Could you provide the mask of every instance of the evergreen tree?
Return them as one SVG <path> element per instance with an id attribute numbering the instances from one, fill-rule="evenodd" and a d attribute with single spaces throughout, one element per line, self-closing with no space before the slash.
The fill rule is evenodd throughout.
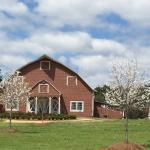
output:
<path id="1" fill-rule="evenodd" d="M 94 89 L 95 93 L 94 91 L 95 95 L 95 101 L 101 102 L 102 103 L 106 103 L 105 96 L 106 92 L 110 89 L 109 86 L 105 85 L 101 87 L 102 86 L 99 86 Z"/>

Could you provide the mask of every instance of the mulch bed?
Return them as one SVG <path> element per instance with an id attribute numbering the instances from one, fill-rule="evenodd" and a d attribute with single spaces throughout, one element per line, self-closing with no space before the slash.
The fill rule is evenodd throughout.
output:
<path id="1" fill-rule="evenodd" d="M 103 148 L 99 150 L 144 150 L 146 149 L 142 146 L 138 144 L 132 143 L 127 143 L 129 144 L 123 143 L 116 143 L 118 144 L 111 145 L 111 146 L 107 148 Z"/>
<path id="2" fill-rule="evenodd" d="M 0 132 L 7 133 L 13 133 L 13 134 L 17 132 L 18 132 L 18 130 L 14 128 L 9 129 L 11 128 L 6 128 L 4 129 L 0 129 Z"/>

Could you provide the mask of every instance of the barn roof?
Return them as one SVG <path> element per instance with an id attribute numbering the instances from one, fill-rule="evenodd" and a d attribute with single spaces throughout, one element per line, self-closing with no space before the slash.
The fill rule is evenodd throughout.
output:
<path id="1" fill-rule="evenodd" d="M 45 59 L 47 59 L 56 63 L 64 67 L 70 71 L 74 74 L 86 85 L 89 90 L 93 92 L 93 89 L 81 78 L 79 74 L 78 74 L 74 71 L 68 67 L 56 60 L 52 58 L 47 55 L 42 55 L 42 56 L 38 58 L 38 59 L 28 63 L 20 68 L 16 70 L 19 71 L 20 71 L 26 67 L 38 61 Z"/>

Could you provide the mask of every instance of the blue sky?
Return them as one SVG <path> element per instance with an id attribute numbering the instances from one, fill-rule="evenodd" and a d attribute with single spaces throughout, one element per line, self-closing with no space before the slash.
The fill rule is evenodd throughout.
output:
<path id="1" fill-rule="evenodd" d="M 0 60 L 0 67 L 4 70 L 14 70 L 22 65 L 39 57 L 44 54 L 46 54 L 67 65 L 78 73 L 93 87 L 104 84 L 110 80 L 110 72 L 113 62 L 120 61 L 125 58 L 138 58 L 138 63 L 141 69 L 148 71 L 150 67 L 150 39 L 150 1 L 148 0 L 96 0 L 60 0 L 36 0 L 0 0 L 0 53 L 1 51 Z"/>

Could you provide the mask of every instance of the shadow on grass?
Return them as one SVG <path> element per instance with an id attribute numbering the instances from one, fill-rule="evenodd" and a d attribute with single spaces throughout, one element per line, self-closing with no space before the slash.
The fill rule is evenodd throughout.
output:
<path id="1" fill-rule="evenodd" d="M 30 129 L 20 129 L 20 133 L 23 134 L 38 134 L 42 132 L 39 130 L 33 130 L 32 128 Z"/>
<path id="2" fill-rule="evenodd" d="M 27 134 L 37 134 L 42 132 L 34 131 L 20 131 L 20 133 Z"/>
<path id="3" fill-rule="evenodd" d="M 146 142 L 149 144 L 145 144 L 143 145 L 147 148 L 150 148 L 150 141 Z"/>

